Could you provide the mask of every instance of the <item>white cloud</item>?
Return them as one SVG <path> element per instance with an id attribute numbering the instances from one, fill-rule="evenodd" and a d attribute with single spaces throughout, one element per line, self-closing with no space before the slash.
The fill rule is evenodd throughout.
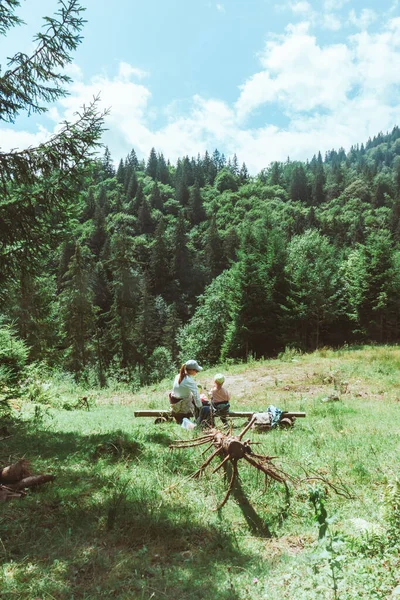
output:
<path id="1" fill-rule="evenodd" d="M 118 74 L 122 79 L 129 80 L 132 75 L 140 79 L 146 78 L 149 74 L 145 71 L 141 69 L 134 67 L 128 63 L 124 62 L 120 62 L 119 67 Z"/>
<path id="2" fill-rule="evenodd" d="M 64 72 L 73 79 L 76 80 L 82 80 L 83 78 L 83 74 L 82 70 L 78 64 L 74 63 L 69 63 L 71 64 L 67 64 L 64 68 Z"/>
<path id="3" fill-rule="evenodd" d="M 343 6 L 347 4 L 350 0 L 324 0 L 323 3 L 323 7 L 325 11 L 332 12 L 336 10 L 339 11 Z"/>
<path id="4" fill-rule="evenodd" d="M 189 100 L 175 102 L 159 111 L 158 115 L 165 123 L 156 126 L 152 116 L 155 110 L 150 88 L 134 80 L 138 75 L 136 67 L 122 62 L 114 78 L 101 74 L 89 81 L 75 81 L 70 89 L 71 94 L 60 102 L 50 115 L 57 121 L 61 118 L 70 118 L 79 107 L 101 91 L 101 104 L 112 109 L 107 119 L 104 140 L 117 162 L 133 148 L 145 158 L 153 146 L 172 161 L 186 154 L 192 156 L 217 147 L 227 155 L 237 154 L 240 161 L 244 161 L 253 174 L 274 160 L 309 158 L 319 150 L 323 151 L 364 141 L 381 130 L 385 131 L 400 123 L 400 17 L 387 22 L 385 28 L 376 33 L 361 31 L 338 44 L 322 44 L 310 32 L 307 21 L 288 26 L 282 35 L 270 37 L 259 56 L 260 68 L 240 86 L 237 102 L 228 103 L 218 98 L 205 98 L 196 94 Z M 14 131 L 9 128 L 0 130 L 3 149 L 37 144 L 49 132 L 42 130 L 35 134 Z M 277 126 L 270 122 L 270 107 L 285 114 L 286 126 Z M 254 111 L 265 120 L 261 126 L 249 126 Z"/>
<path id="5" fill-rule="evenodd" d="M 323 48 L 318 45 L 315 37 L 306 32 L 304 28 L 289 28 L 286 34 L 273 41 L 268 41 L 264 51 L 259 58 L 264 69 L 250 78 L 241 88 L 241 93 L 236 104 L 238 116 L 243 119 L 256 108 L 268 102 L 277 102 L 287 109 L 298 111 L 310 111 L 318 108 L 333 109 L 340 103 L 344 101 L 353 84 L 351 73 L 351 55 L 348 47 L 344 44 L 329 45 Z"/>
<path id="6" fill-rule="evenodd" d="M 51 132 L 41 126 L 38 126 L 38 131 L 35 133 L 24 131 L 18 131 L 7 126 L 7 127 L 0 127 L 1 139 L 1 151 L 6 152 L 12 150 L 20 150 L 31 147 L 35 147 L 44 142 L 51 136 Z"/>
<path id="7" fill-rule="evenodd" d="M 219 4 L 216 4 L 216 7 L 219 12 L 225 12 L 225 7 L 221 4 L 217 3 Z"/>
<path id="8" fill-rule="evenodd" d="M 350 24 L 362 30 L 367 29 L 371 24 L 377 20 L 377 15 L 375 11 L 371 9 L 365 9 L 367 8 L 361 10 L 361 11 L 358 17 L 354 9 L 350 10 L 348 19 Z"/>
<path id="9" fill-rule="evenodd" d="M 337 16 L 332 13 L 326 13 L 322 15 L 321 26 L 325 29 L 327 29 L 333 31 L 337 31 L 341 29 L 342 25 L 341 21 L 340 20 Z"/>
<path id="10" fill-rule="evenodd" d="M 299 0 L 294 2 L 290 2 L 287 4 L 279 5 L 278 9 L 282 11 L 289 9 L 294 16 L 302 19 L 303 25 L 306 21 L 308 29 L 312 26 L 317 26 L 332 31 L 338 31 L 342 26 L 342 22 L 332 10 L 325 9 L 319 13 L 313 9 L 312 5 L 307 0 Z"/>
<path id="11" fill-rule="evenodd" d="M 300 0 L 296 2 L 291 2 L 289 3 L 289 7 L 294 14 L 297 15 L 301 15 L 302 17 L 307 16 L 313 15 L 314 12 L 310 3 L 304 0 Z"/>

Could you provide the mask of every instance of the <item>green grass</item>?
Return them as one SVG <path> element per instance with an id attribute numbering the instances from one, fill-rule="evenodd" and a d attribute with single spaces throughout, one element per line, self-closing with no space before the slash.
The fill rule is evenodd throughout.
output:
<path id="1" fill-rule="evenodd" d="M 19 408 L 23 423 L 12 428 L 13 437 L 0 443 L 0 461 L 5 463 L 25 455 L 35 472 L 51 472 L 57 476 L 55 483 L 29 492 L 25 499 L 0 505 L 0 599 L 22 599 L 162 599 L 187 600 L 208 598 L 241 600 L 334 598 L 327 559 L 318 555 L 318 532 L 309 498 L 309 482 L 290 486 L 290 504 L 281 485 L 273 482 L 266 486 L 263 476 L 246 464 L 240 465 L 241 481 L 223 510 L 213 511 L 227 489 L 222 474 L 207 472 L 200 481 L 187 478 L 200 465 L 202 448 L 170 451 L 169 444 L 174 440 L 194 437 L 175 424 L 155 425 L 151 420 L 134 418 L 134 408 L 165 407 L 169 381 L 130 394 L 125 390 L 89 390 L 94 406 L 90 411 L 61 408 L 89 392 L 61 380 L 54 382 L 49 406 L 27 404 Z M 396 526 L 390 530 L 382 510 L 382 499 L 388 483 L 395 480 L 399 471 L 400 429 L 399 375 L 400 349 L 396 347 L 366 347 L 336 351 L 327 349 L 311 354 L 241 365 L 221 366 L 231 387 L 233 408 L 260 409 L 271 403 L 286 409 L 307 411 L 307 419 L 298 419 L 293 430 L 250 435 L 259 453 L 279 456 L 280 465 L 294 477 L 301 478 L 311 469 L 335 483 L 344 482 L 355 498 L 347 499 L 327 488 L 327 515 L 336 517 L 331 527 L 342 542 L 338 598 L 386 598 L 399 583 Z M 358 518 L 374 526 L 368 536 L 357 528 Z M 215 371 L 202 373 L 199 379 L 207 388 Z M 340 394 L 339 402 L 322 402 L 335 390 Z"/>

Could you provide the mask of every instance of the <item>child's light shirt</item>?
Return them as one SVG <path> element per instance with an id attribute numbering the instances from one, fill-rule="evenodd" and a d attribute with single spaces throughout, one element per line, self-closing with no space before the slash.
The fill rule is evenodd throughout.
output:
<path id="1" fill-rule="evenodd" d="M 223 387 L 219 388 L 215 385 L 210 391 L 210 393 L 211 399 L 214 404 L 229 402 L 230 400 L 230 394 L 227 389 Z"/>

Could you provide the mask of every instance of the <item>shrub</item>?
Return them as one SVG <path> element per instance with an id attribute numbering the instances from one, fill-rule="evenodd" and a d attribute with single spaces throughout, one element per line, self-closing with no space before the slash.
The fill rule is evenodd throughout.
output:
<path id="1" fill-rule="evenodd" d="M 155 348 L 155 349 L 149 359 L 147 367 L 148 373 L 148 383 L 155 383 L 169 376 L 174 370 L 174 365 L 170 351 L 166 348 L 162 346 Z"/>
<path id="2" fill-rule="evenodd" d="M 18 338 L 13 330 L 12 326 L 7 324 L 0 320 L 0 366 L 3 368 L 0 375 L 2 384 L 6 385 L 11 384 L 16 382 L 24 370 L 28 356 L 28 349 L 23 341 Z"/>

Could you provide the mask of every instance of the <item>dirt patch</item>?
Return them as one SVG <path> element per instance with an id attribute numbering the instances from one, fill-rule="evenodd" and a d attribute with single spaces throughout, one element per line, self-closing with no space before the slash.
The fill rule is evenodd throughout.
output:
<path id="1" fill-rule="evenodd" d="M 312 536 L 298 536 L 291 535 L 287 536 L 284 536 L 280 538 L 274 538 L 270 539 L 266 542 L 265 549 L 266 554 L 269 560 L 278 558 L 283 555 L 296 555 L 303 551 L 305 547 L 310 545 L 314 541 Z"/>

